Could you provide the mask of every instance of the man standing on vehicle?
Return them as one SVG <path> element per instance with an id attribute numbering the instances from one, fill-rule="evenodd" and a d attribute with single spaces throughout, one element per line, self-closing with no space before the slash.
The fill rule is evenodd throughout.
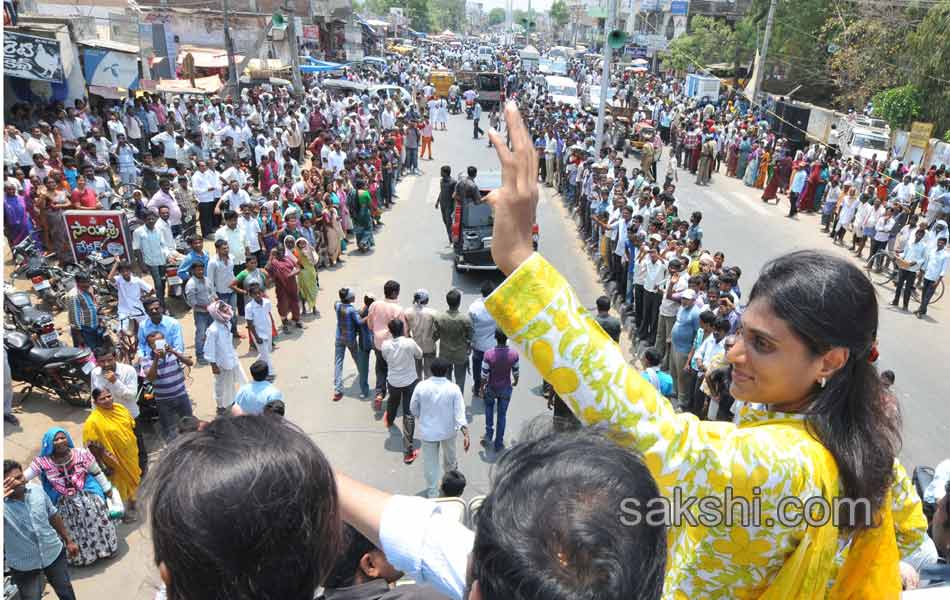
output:
<path id="1" fill-rule="evenodd" d="M 435 208 L 441 210 L 442 219 L 445 226 L 448 239 L 451 244 L 452 239 L 452 232 L 451 232 L 455 209 L 455 191 L 457 183 L 451 176 L 451 167 L 447 165 L 441 167 L 440 191 L 439 196 L 435 204 Z"/>

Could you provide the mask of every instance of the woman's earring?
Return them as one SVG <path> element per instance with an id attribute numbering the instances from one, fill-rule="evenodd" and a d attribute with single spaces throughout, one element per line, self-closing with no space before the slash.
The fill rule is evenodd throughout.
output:
<path id="1" fill-rule="evenodd" d="M 827 383 L 827 378 L 826 377 L 822 377 L 819 381 L 819 384 L 822 389 L 824 389 L 825 388 Z"/>

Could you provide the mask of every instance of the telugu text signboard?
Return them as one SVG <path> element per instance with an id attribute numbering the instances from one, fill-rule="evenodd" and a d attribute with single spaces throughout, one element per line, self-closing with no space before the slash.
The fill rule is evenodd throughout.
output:
<path id="1" fill-rule="evenodd" d="M 64 72 L 61 60 L 60 44 L 58 40 L 5 31 L 3 40 L 4 48 L 4 64 L 5 76 L 44 81 L 57 82 L 64 82 Z"/>
<path id="2" fill-rule="evenodd" d="M 94 252 L 100 252 L 107 255 L 119 257 L 127 261 L 131 261 L 132 250 L 125 222 L 125 213 L 121 211 L 93 210 L 67 211 L 63 213 L 74 259 L 77 263 Z"/>

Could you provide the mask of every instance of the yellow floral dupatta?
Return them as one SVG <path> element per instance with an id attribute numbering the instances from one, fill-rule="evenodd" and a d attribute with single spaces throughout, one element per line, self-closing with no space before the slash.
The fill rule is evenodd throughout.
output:
<path id="1" fill-rule="evenodd" d="M 855 535 L 850 544 L 846 560 L 835 577 L 833 573 L 835 555 L 838 547 L 839 531 L 831 522 L 819 527 L 808 527 L 800 544 L 786 562 L 766 592 L 761 596 L 761 600 L 788 600 L 800 598 L 827 598 L 835 600 L 895 599 L 901 596 L 901 582 L 899 574 L 899 553 L 897 545 L 889 494 L 880 508 L 877 525 Z M 807 432 L 804 421 L 789 419 L 742 425 L 746 427 L 764 426 L 793 428 L 814 442 L 804 446 L 812 454 L 813 464 L 820 466 L 819 478 L 825 499 L 830 501 L 839 494 L 839 476 L 837 466 L 829 451 Z M 827 583 L 833 576 L 836 581 L 829 592 Z"/>

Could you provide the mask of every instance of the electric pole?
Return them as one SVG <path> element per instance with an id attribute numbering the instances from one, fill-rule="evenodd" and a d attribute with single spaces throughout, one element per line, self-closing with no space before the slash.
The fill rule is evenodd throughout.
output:
<path id="1" fill-rule="evenodd" d="M 616 17 L 617 0 L 608 0 L 608 17 L 605 23 L 604 35 L 603 68 L 602 79 L 600 89 L 599 107 L 595 133 L 595 160 L 600 160 L 602 145 L 603 145 L 605 113 L 607 94 L 610 83 L 610 69 L 613 49 L 609 43 L 609 36 L 611 31 L 613 31 Z"/>
<path id="2" fill-rule="evenodd" d="M 238 82 L 238 76 L 235 61 L 233 42 L 230 32 L 229 21 L 229 0 L 223 0 L 223 20 L 225 43 L 227 53 L 229 73 L 228 85 L 230 94 L 237 94 L 239 89 Z"/>
<path id="3" fill-rule="evenodd" d="M 777 6 L 777 0 L 771 0 L 767 18 L 766 27 L 763 39 L 762 49 L 757 62 L 753 67 L 754 73 L 751 101 L 756 104 L 764 75 L 764 68 L 774 22 L 774 17 Z"/>
<path id="4" fill-rule="evenodd" d="M 294 0 L 286 0 L 286 4 L 282 9 L 287 13 L 288 23 L 288 45 L 290 52 L 292 75 L 292 82 L 295 96 L 299 96 L 303 94 L 303 86 L 300 73 L 299 64 L 299 49 L 296 37 L 294 6 Z"/>

